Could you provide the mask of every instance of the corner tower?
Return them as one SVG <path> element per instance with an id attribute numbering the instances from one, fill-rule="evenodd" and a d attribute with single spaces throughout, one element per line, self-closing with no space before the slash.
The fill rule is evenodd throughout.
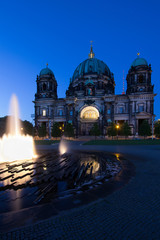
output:
<path id="1" fill-rule="evenodd" d="M 37 81 L 36 79 L 37 87 L 37 91 L 35 95 L 35 102 L 34 100 L 35 106 L 35 125 L 37 132 L 41 126 L 42 127 L 46 130 L 47 135 L 50 137 L 51 131 L 51 125 L 53 124 L 54 108 L 55 104 L 54 104 L 57 99 L 57 82 L 53 73 L 51 69 L 48 68 L 48 63 L 45 68 L 41 70 L 39 75 L 37 75 Z"/>
<path id="2" fill-rule="evenodd" d="M 128 72 L 126 80 L 127 80 L 127 91 L 126 91 L 129 101 L 129 107 L 128 105 L 129 113 L 129 122 L 131 127 L 133 127 L 133 134 L 138 135 L 139 133 L 140 127 L 144 120 L 148 121 L 151 127 L 155 116 L 154 113 L 154 98 L 156 95 L 153 91 L 154 85 L 152 85 L 151 80 L 151 75 L 152 71 L 151 68 L 151 64 L 148 65 L 147 61 L 139 56 L 140 55 L 138 52 L 137 56 L 138 55 L 136 59 L 132 62 L 131 66 Z"/>
<path id="3" fill-rule="evenodd" d="M 37 93 L 35 95 L 35 99 L 48 98 L 57 99 L 57 82 L 53 73 L 48 67 L 48 64 L 46 64 L 46 68 L 42 69 L 40 72 L 39 77 L 37 74 Z"/>
<path id="4" fill-rule="evenodd" d="M 147 93 L 153 93 L 153 89 L 154 87 L 151 83 L 151 74 L 152 72 L 150 63 L 149 66 L 147 62 L 144 58 L 140 58 L 139 55 L 140 55 L 138 52 L 137 56 L 138 55 L 131 65 L 131 66 L 128 72 L 126 80 L 127 80 L 127 94 Z"/>

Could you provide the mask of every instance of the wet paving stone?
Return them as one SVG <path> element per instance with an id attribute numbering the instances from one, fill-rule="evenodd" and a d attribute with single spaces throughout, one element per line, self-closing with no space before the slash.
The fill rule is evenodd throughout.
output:
<path id="1" fill-rule="evenodd" d="M 108 195 L 98 198 L 100 193 L 99 191 L 100 185 L 95 191 L 95 196 L 97 196 L 97 200 L 84 205 L 80 205 L 81 202 L 75 202 L 77 207 L 64 211 L 58 211 L 56 215 L 45 220 L 39 217 L 39 222 L 36 222 L 36 219 L 22 227 L 16 230 L 12 230 L 8 235 L 4 233 L 0 235 L 0 239 L 105 239 L 109 240 L 113 239 L 120 240 L 124 239 L 138 240 L 142 239 L 149 240 L 151 239 L 160 240 L 160 234 L 159 226 L 160 220 L 160 208 L 159 204 L 160 200 L 160 194 L 159 190 L 160 182 L 158 171 L 160 167 L 159 153 L 157 154 L 153 151 L 146 150 L 146 154 L 144 156 L 139 156 L 140 162 L 136 156 L 134 149 L 130 155 L 126 154 L 126 158 L 130 157 L 131 163 L 134 163 L 136 170 L 136 174 L 132 174 L 132 178 L 129 178 L 129 166 L 128 168 L 128 172 L 116 176 L 116 181 L 121 180 L 117 191 L 111 191 Z M 67 199 L 69 200 L 72 199 L 73 203 L 77 200 L 81 201 L 82 195 L 80 194 Z M 36 218 L 35 208 L 32 213 L 30 208 L 25 212 L 30 215 L 34 214 Z M 48 207 L 48 211 L 55 206 L 53 201 Z M 47 205 L 44 205 L 44 208 L 36 212 L 44 212 Z M 94 193 L 94 189 L 90 189 L 87 193 L 88 196 L 92 190 Z M 17 220 L 21 219 L 17 211 Z M 56 210 L 58 210 L 58 200 L 54 200 L 57 201 L 57 206 Z M 63 200 L 61 203 L 61 209 L 63 206 Z M 106 189 L 102 188 L 102 192 Z M 141 155 L 140 150 L 138 155 Z M 13 218 L 15 219 L 15 214 Z"/>

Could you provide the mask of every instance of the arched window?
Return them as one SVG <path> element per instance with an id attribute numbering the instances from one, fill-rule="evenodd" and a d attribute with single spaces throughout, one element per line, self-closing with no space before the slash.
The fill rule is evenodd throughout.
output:
<path id="1" fill-rule="evenodd" d="M 70 116 L 73 116 L 73 111 L 71 109 L 70 114 Z"/>
<path id="2" fill-rule="evenodd" d="M 47 87 L 45 82 L 44 84 L 43 82 L 43 91 L 45 91 Z"/>
<path id="3" fill-rule="evenodd" d="M 143 83 L 144 79 L 144 78 L 142 74 L 138 76 L 138 79 L 139 83 Z"/>
<path id="4" fill-rule="evenodd" d="M 119 107 L 119 112 L 120 114 L 124 113 L 124 107 Z"/>
<path id="5" fill-rule="evenodd" d="M 143 112 L 144 110 L 144 105 L 139 105 L 139 112 Z"/>
<path id="6" fill-rule="evenodd" d="M 107 114 L 111 114 L 111 109 L 107 109 Z"/>
<path id="7" fill-rule="evenodd" d="M 59 116 L 62 116 L 63 114 L 63 110 L 60 109 L 58 113 Z"/>
<path id="8" fill-rule="evenodd" d="M 97 120 L 99 118 L 99 114 L 98 110 L 94 107 L 90 106 L 86 107 L 81 111 L 80 117 L 83 119 L 88 119 Z"/>
<path id="9" fill-rule="evenodd" d="M 88 88 L 88 92 L 87 90 L 88 95 L 92 95 L 93 93 L 91 88 Z"/>
<path id="10" fill-rule="evenodd" d="M 42 116 L 46 116 L 46 109 L 43 109 L 42 112 Z"/>

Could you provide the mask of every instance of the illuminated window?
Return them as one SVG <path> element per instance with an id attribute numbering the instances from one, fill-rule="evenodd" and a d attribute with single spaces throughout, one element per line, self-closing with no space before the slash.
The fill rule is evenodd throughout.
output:
<path id="1" fill-rule="evenodd" d="M 73 111 L 70 111 L 70 116 L 74 115 L 73 114 Z"/>
<path id="2" fill-rule="evenodd" d="M 43 109 L 42 114 L 44 116 L 46 116 L 46 111 L 47 110 Z"/>
<path id="3" fill-rule="evenodd" d="M 81 117 L 82 119 L 86 119 L 97 120 L 99 118 L 99 114 L 98 110 L 94 107 L 88 106 L 89 107 L 85 107 L 81 112 Z"/>

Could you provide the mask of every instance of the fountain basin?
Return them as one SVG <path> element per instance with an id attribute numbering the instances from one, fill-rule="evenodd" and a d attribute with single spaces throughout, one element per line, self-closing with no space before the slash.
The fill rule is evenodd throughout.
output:
<path id="1" fill-rule="evenodd" d="M 1 200 L 0 212 L 4 212 L 16 210 L 48 202 L 54 199 L 58 199 L 65 198 L 72 195 L 83 193 L 104 183 L 115 177 L 122 169 L 121 163 L 117 160 L 116 156 L 110 155 L 103 153 L 88 153 L 80 152 L 64 154 L 61 157 L 57 151 L 53 151 L 40 156 L 36 159 L 27 161 L 17 161 L 1 163 L 0 166 L 0 202 Z"/>

